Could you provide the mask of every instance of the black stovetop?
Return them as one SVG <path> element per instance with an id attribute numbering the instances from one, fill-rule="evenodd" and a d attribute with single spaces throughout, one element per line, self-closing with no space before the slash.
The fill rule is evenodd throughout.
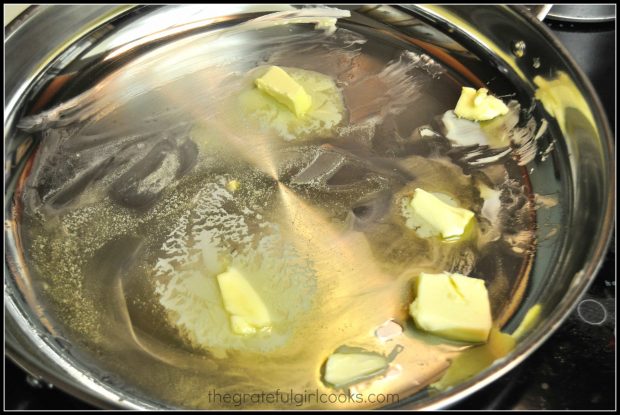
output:
<path id="1" fill-rule="evenodd" d="M 614 239 L 603 265 L 591 287 L 573 312 L 560 328 L 535 352 L 523 363 L 500 379 L 456 405 L 452 409 L 470 410 L 481 409 L 561 410 L 565 409 L 602 410 L 615 408 L 616 375 L 615 356 L 615 298 L 616 284 Z M 615 128 L 615 23 L 581 24 L 550 22 L 546 23 L 566 47 L 590 79 L 604 106 L 611 126 Z M 57 409 L 72 410 L 94 409 L 93 407 L 45 383 L 28 378 L 24 372 L 5 357 L 5 410 Z"/>

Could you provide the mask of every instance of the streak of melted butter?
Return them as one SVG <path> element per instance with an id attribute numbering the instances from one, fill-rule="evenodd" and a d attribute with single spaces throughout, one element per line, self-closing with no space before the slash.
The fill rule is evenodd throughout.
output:
<path id="1" fill-rule="evenodd" d="M 557 119 L 559 126 L 564 134 L 570 133 L 575 123 L 575 122 L 567 117 L 567 110 L 570 108 L 576 110 L 583 118 L 589 122 L 593 131 L 595 124 L 593 115 L 588 104 L 576 85 L 565 72 L 560 71 L 552 78 L 547 79 L 537 75 L 533 80 L 537 88 L 535 92 L 535 97 L 542 102 L 545 109 L 549 114 Z"/>
<path id="2" fill-rule="evenodd" d="M 465 351 L 453 359 L 449 368 L 439 380 L 430 386 L 439 391 L 447 389 L 474 376 L 493 364 L 497 360 L 507 356 L 516 346 L 518 340 L 520 339 L 536 325 L 540 318 L 541 304 L 536 304 L 529 309 L 521 323 L 513 334 L 502 333 L 497 327 L 492 328 L 488 341 L 484 345 L 471 348 Z"/>

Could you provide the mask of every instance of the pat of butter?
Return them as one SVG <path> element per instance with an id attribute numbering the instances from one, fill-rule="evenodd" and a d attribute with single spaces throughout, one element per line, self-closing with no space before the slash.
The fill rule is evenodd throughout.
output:
<path id="1" fill-rule="evenodd" d="M 444 202 L 434 195 L 417 187 L 411 200 L 410 205 L 414 212 L 438 232 L 439 232 L 444 239 L 454 239 L 459 237 L 464 233 L 465 229 L 474 216 L 474 213 L 466 209 L 451 206 Z"/>
<path id="2" fill-rule="evenodd" d="M 225 272 L 217 276 L 217 279 L 226 311 L 230 314 L 230 320 L 233 333 L 245 335 L 257 333 L 257 331 L 269 328 L 271 324 L 270 316 L 266 306 L 254 289 L 244 276 L 236 269 L 232 267 Z"/>
<path id="3" fill-rule="evenodd" d="M 279 102 L 286 106 L 299 117 L 303 116 L 310 108 L 312 103 L 312 98 L 294 79 L 290 77 L 286 71 L 276 66 L 271 66 L 264 75 L 255 80 L 256 86 L 261 90 L 275 99 Z"/>
<path id="4" fill-rule="evenodd" d="M 238 180 L 230 180 L 226 185 L 226 187 L 229 191 L 234 192 L 239 189 L 240 183 Z"/>
<path id="5" fill-rule="evenodd" d="M 329 357 L 326 363 L 325 368 L 324 381 L 329 384 L 337 388 L 350 385 L 380 374 L 386 370 L 388 366 L 387 358 L 377 353 L 340 353 L 336 352 Z"/>
<path id="6" fill-rule="evenodd" d="M 498 116 L 507 114 L 509 110 L 507 106 L 499 99 L 488 95 L 488 91 L 485 87 L 477 90 L 463 86 L 461 94 L 454 111 L 457 116 L 474 121 L 481 121 L 490 120 Z"/>
<path id="7" fill-rule="evenodd" d="M 486 342 L 492 326 L 491 308 L 484 280 L 469 277 L 458 274 L 431 274 L 421 273 L 414 282 L 415 299 L 410 306 L 410 313 L 417 327 L 438 336 L 454 340 L 473 342 Z"/>

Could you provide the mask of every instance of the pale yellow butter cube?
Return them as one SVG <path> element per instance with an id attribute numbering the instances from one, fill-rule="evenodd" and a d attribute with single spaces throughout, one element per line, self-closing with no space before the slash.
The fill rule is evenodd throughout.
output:
<path id="1" fill-rule="evenodd" d="M 275 99 L 279 102 L 286 106 L 299 117 L 303 116 L 310 108 L 312 103 L 312 98 L 304 89 L 301 85 L 296 82 L 288 73 L 281 68 L 276 66 L 271 66 L 264 75 L 256 79 L 255 82 L 258 88 Z"/>
<path id="2" fill-rule="evenodd" d="M 465 229 L 474 216 L 474 213 L 466 209 L 452 206 L 444 202 L 434 195 L 423 190 L 417 187 L 411 200 L 410 205 L 416 215 L 420 216 L 430 226 L 440 233 L 444 239 L 454 239 L 459 237 L 464 233 Z"/>
<path id="3" fill-rule="evenodd" d="M 389 366 L 386 357 L 376 353 L 337 353 L 331 354 L 326 363 L 325 368 L 324 381 L 335 387 L 340 387 L 350 385 L 380 374 Z"/>
<path id="4" fill-rule="evenodd" d="M 454 111 L 457 116 L 474 121 L 481 121 L 490 120 L 498 116 L 507 114 L 509 110 L 507 106 L 498 98 L 488 95 L 488 91 L 485 87 L 477 90 L 467 87 L 463 87 L 461 94 Z"/>
<path id="5" fill-rule="evenodd" d="M 433 274 L 421 273 L 414 282 L 415 299 L 410 306 L 410 314 L 418 328 L 438 336 L 454 340 L 473 342 L 486 342 L 492 326 L 491 308 L 484 280 L 469 277 L 458 274 Z"/>
<path id="6" fill-rule="evenodd" d="M 232 331 L 238 334 L 252 334 L 260 330 L 271 327 L 271 319 L 267 308 L 258 294 L 244 276 L 236 268 L 232 267 L 225 272 L 217 276 L 217 279 L 226 311 L 230 314 Z"/>

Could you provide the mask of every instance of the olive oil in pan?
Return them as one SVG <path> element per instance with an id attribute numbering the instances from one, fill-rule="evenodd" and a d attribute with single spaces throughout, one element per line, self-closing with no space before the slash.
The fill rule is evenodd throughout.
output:
<path id="1" fill-rule="evenodd" d="M 520 298 L 513 294 L 525 276 L 533 253 L 533 218 L 528 189 L 522 184 L 521 169 L 512 159 L 473 168 L 453 153 L 453 145 L 443 134 L 438 116 L 453 108 L 461 88 L 460 80 L 426 55 L 371 42 L 355 33 L 338 29 L 329 42 L 314 47 L 316 31 L 301 32 L 287 45 L 263 44 L 259 59 L 197 68 L 162 83 L 145 76 L 139 92 L 126 98 L 121 75 L 101 87 L 106 103 L 96 115 L 87 104 L 72 124 L 39 124 L 44 139 L 24 190 L 24 212 L 21 231 L 38 296 L 58 328 L 104 372 L 113 373 L 127 387 L 171 405 L 190 408 L 227 406 L 207 393 L 265 393 L 279 390 L 335 392 L 321 382 L 322 364 L 340 346 L 358 347 L 392 357 L 388 374 L 352 388 L 361 393 L 395 393 L 404 398 L 434 382 L 466 344 L 447 341 L 416 331 L 408 315 L 412 278 L 420 272 L 457 272 L 486 280 L 495 321 L 504 321 Z M 307 131 L 289 122 L 283 108 L 273 107 L 260 117 L 252 117 L 264 96 L 248 97 L 256 72 L 267 65 L 280 65 L 311 86 L 320 85 L 329 108 Z M 402 205 L 417 187 L 444 194 L 476 213 L 477 225 L 471 236 L 449 244 L 436 238 L 423 238 L 406 226 Z M 216 277 L 233 266 L 245 275 L 268 308 L 272 324 L 270 330 L 243 337 L 232 331 Z M 150 64 L 162 64 L 175 50 L 174 45 L 126 73 L 148 72 Z M 325 403 L 309 400 L 304 407 L 334 406 L 356 408 L 373 405 L 351 402 Z M 284 402 L 273 404 L 245 402 L 245 406 L 291 408 Z M 387 324 L 401 326 L 390 336 L 379 335 Z M 201 42 L 178 46 L 188 53 Z M 307 53 L 299 53 L 294 41 L 302 43 Z"/>

